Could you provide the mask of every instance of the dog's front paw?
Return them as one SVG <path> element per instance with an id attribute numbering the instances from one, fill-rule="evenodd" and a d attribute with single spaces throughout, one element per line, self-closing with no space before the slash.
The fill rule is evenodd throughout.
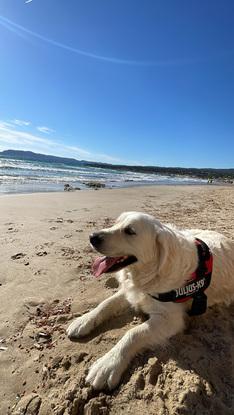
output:
<path id="1" fill-rule="evenodd" d="M 66 332 L 69 338 L 75 338 L 82 337 L 90 333 L 95 326 L 95 321 L 90 315 L 90 313 L 87 313 L 80 317 L 79 317 L 72 322 L 67 329 Z"/>
<path id="2" fill-rule="evenodd" d="M 108 387 L 110 390 L 117 386 L 119 382 L 124 369 L 125 368 L 123 362 L 120 357 L 119 353 L 113 352 L 112 350 L 106 354 L 95 362 L 94 363 L 89 370 L 88 374 L 86 378 L 86 382 L 92 385 L 95 389 L 99 390 Z"/>

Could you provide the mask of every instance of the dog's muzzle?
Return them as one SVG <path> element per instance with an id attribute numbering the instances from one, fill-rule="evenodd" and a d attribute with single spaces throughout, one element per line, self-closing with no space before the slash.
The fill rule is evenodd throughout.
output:
<path id="1" fill-rule="evenodd" d="M 93 247 L 98 248 L 103 241 L 103 236 L 98 233 L 94 233 L 90 235 L 89 240 L 90 238 L 90 243 L 91 243 Z"/>

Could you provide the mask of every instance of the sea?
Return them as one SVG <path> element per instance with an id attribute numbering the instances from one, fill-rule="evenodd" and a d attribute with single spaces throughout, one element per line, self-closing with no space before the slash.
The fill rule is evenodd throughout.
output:
<path id="1" fill-rule="evenodd" d="M 0 158 L 0 194 L 25 193 L 63 191 L 65 184 L 69 184 L 74 187 L 78 187 L 81 189 L 87 189 L 87 183 L 91 181 L 96 181 L 102 183 L 108 188 L 115 188 L 146 185 L 171 185 L 206 184 L 205 180 L 196 178 L 172 175 L 167 175 L 140 173 L 128 171 L 120 171 L 113 169 L 109 169 L 85 166 L 81 164 L 80 166 L 71 166 L 67 164 L 52 163 L 44 162 L 26 161 L 15 159 Z"/>

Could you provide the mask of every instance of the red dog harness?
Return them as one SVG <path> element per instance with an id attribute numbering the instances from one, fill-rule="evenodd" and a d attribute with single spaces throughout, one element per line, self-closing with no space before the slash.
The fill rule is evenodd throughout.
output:
<path id="1" fill-rule="evenodd" d="M 179 303 L 187 301 L 193 299 L 192 306 L 188 313 L 190 316 L 204 314 L 207 308 L 207 297 L 204 292 L 210 284 L 212 272 L 213 264 L 213 256 L 208 246 L 200 239 L 196 238 L 195 243 L 197 247 L 199 262 L 196 271 L 192 274 L 190 279 L 186 283 L 183 287 L 164 293 L 159 294 L 156 296 L 149 294 L 151 297 L 159 301 L 166 302 L 174 302 Z"/>

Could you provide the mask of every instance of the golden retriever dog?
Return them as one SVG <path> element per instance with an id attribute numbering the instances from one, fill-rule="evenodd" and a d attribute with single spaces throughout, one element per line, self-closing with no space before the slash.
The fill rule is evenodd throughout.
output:
<path id="1" fill-rule="evenodd" d="M 97 277 L 106 272 L 116 272 L 120 287 L 117 293 L 105 300 L 94 309 L 73 321 L 67 329 L 68 338 L 77 338 L 87 335 L 96 327 L 106 320 L 118 315 L 130 307 L 140 310 L 149 317 L 146 321 L 130 329 L 116 345 L 107 353 L 93 364 L 89 370 L 86 381 L 96 389 L 108 388 L 112 389 L 117 386 L 123 373 L 135 355 L 142 350 L 166 343 L 169 338 L 182 331 L 185 326 L 185 317 L 192 306 L 193 298 L 188 296 L 188 301 L 158 301 L 159 296 L 169 292 L 186 294 L 186 289 L 197 290 L 204 289 L 204 278 L 189 286 L 185 284 L 199 267 L 199 255 L 196 243 L 196 238 L 200 238 L 211 252 L 213 259 L 213 268 L 211 282 L 205 291 L 209 307 L 218 302 L 228 304 L 234 299 L 234 242 L 217 232 L 206 230 L 180 230 L 170 225 L 164 225 L 150 215 L 136 212 L 126 212 L 121 214 L 113 226 L 90 235 L 90 241 L 93 247 L 104 256 L 95 261 L 93 271 Z M 203 292 L 202 297 L 202 308 L 204 313 L 204 296 Z"/>

